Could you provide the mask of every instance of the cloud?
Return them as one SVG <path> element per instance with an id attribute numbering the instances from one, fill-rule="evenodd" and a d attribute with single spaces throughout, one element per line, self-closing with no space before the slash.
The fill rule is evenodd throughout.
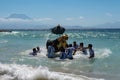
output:
<path id="1" fill-rule="evenodd" d="M 26 19 L 14 18 L 10 18 L 8 19 L 4 18 L 0 18 L 0 22 L 30 22 L 32 20 Z"/>
<path id="2" fill-rule="evenodd" d="M 38 18 L 30 19 L 26 19 L 14 18 L 0 18 L 0 22 L 37 22 L 48 21 L 52 21 L 54 19 L 50 18 Z"/>
<path id="3" fill-rule="evenodd" d="M 86 19 L 82 16 L 79 17 L 69 18 L 64 19 L 68 21 L 76 20 L 80 19 L 78 20 L 82 20 Z"/>
<path id="4" fill-rule="evenodd" d="M 71 21 L 75 19 L 72 18 L 66 18 L 67 21 Z"/>
<path id="5" fill-rule="evenodd" d="M 106 15 L 110 17 L 114 16 L 110 13 L 108 12 L 107 12 Z"/>
<path id="6" fill-rule="evenodd" d="M 79 17 L 80 20 L 84 20 L 85 18 L 82 16 Z"/>
<path id="7" fill-rule="evenodd" d="M 32 20 L 36 21 L 53 21 L 55 19 L 51 18 L 36 18 Z"/>

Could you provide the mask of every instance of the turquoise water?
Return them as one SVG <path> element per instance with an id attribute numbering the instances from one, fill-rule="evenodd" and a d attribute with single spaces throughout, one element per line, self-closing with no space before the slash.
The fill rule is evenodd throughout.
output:
<path id="1" fill-rule="evenodd" d="M 84 30 L 66 30 L 65 34 L 68 34 L 69 38 L 68 43 L 73 43 L 71 42 L 76 41 L 78 44 L 83 41 L 86 47 L 89 43 L 93 44 L 93 48 L 95 52 L 95 59 L 90 60 L 87 56 L 80 54 L 82 52 L 77 52 L 77 54 L 75 55 L 73 60 L 59 60 L 58 58 L 54 59 L 48 59 L 46 56 L 47 51 L 46 53 L 45 43 L 47 39 L 54 39 L 60 36 L 61 35 L 56 35 L 51 33 L 51 32 L 46 30 L 34 31 L 13 31 L 12 33 L 6 32 L 1 32 L 0 35 L 0 79 L 3 80 L 39 80 L 43 79 L 52 80 L 119 80 L 120 78 L 120 67 L 119 69 L 120 63 L 119 64 L 120 58 L 120 53 L 119 55 L 120 49 L 120 29 L 92 29 Z M 41 49 L 41 53 L 37 53 L 39 54 L 35 57 L 28 54 L 32 52 L 32 48 L 37 47 L 38 45 Z"/>

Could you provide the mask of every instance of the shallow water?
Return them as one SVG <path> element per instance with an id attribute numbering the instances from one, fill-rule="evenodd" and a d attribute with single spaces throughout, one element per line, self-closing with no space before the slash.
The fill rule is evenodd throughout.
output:
<path id="1" fill-rule="evenodd" d="M 59 35 L 51 34 L 50 31 L 23 31 L 14 31 L 11 33 L 5 32 L 1 32 L 0 35 L 0 76 L 1 74 L 0 79 L 3 80 L 39 80 L 43 79 L 52 80 L 119 80 L 120 78 L 120 67 L 119 69 L 120 63 L 119 64 L 120 58 L 120 53 L 119 55 L 120 46 L 120 31 L 119 29 L 115 29 L 107 30 L 108 29 L 100 30 L 95 29 L 91 30 L 67 30 L 64 34 L 68 34 L 69 38 L 68 43 L 73 43 L 71 42 L 76 41 L 78 44 L 83 41 L 86 47 L 89 43 L 93 43 L 93 48 L 95 52 L 95 58 L 91 60 L 87 56 L 80 54 L 82 52 L 77 52 L 77 54 L 73 56 L 75 58 L 72 60 L 67 60 L 69 59 L 63 60 L 59 60 L 59 58 L 52 59 L 48 59 L 46 56 L 47 51 L 46 51 L 45 47 L 45 43 L 47 39 L 54 39 L 58 37 L 59 37 Z M 38 45 L 41 49 L 41 52 L 36 56 L 32 56 L 28 54 L 32 52 L 32 48 L 37 47 Z"/>

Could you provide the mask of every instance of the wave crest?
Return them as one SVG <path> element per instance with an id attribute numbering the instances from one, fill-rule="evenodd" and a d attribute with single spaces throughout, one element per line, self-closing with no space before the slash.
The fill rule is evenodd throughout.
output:
<path id="1" fill-rule="evenodd" d="M 70 74 L 66 73 L 57 72 L 49 71 L 50 70 L 46 67 L 38 66 L 40 67 L 34 67 L 26 65 L 9 64 L 1 64 L 0 62 L 0 76 L 1 74 L 0 79 L 3 80 L 98 80 L 98 79 L 92 78 L 89 78 L 85 76 L 79 75 Z M 104 80 L 103 79 L 99 79 L 99 80 Z"/>

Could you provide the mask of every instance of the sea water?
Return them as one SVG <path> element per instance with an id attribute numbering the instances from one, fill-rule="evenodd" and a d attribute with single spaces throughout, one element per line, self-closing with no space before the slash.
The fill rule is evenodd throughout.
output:
<path id="1" fill-rule="evenodd" d="M 68 43 L 73 43 L 73 41 L 76 41 L 78 45 L 81 42 L 83 42 L 85 46 L 88 46 L 88 44 L 93 44 L 93 48 L 95 52 L 95 58 L 93 59 L 88 59 L 88 55 L 82 55 L 80 51 L 78 51 L 73 57 L 75 58 L 72 60 L 67 59 L 65 60 L 59 60 L 59 58 L 51 59 L 47 58 L 46 56 L 47 52 L 46 47 L 46 41 L 49 39 L 53 40 L 60 36 L 61 35 L 52 34 L 49 30 L 29 31 L 14 31 L 10 33 L 11 32 L 0 32 L 0 80 L 119 80 L 120 78 L 120 33 L 120 29 L 87 29 L 83 30 L 66 30 L 64 34 L 66 34 L 69 36 Z M 28 54 L 31 53 L 33 48 L 39 46 L 41 50 L 41 52 L 36 56 L 32 56 Z"/>

